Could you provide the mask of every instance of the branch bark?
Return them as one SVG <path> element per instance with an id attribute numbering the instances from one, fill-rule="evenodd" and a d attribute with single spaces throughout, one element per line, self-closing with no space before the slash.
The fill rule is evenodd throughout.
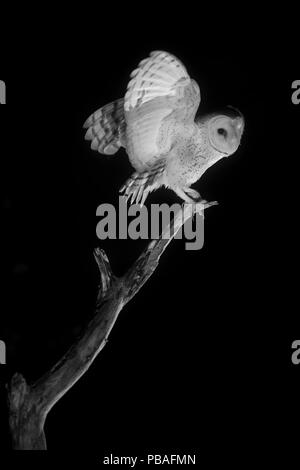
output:
<path id="1" fill-rule="evenodd" d="M 8 389 L 8 399 L 10 411 L 10 418 L 9 422 L 12 438 L 13 448 L 17 450 L 46 450 L 46 441 L 44 431 L 44 424 L 48 413 L 55 404 L 80 378 L 88 369 L 96 357 L 103 348 L 122 308 L 131 300 L 149 278 L 158 266 L 160 257 L 167 246 L 179 230 L 195 211 L 195 205 L 185 204 L 175 215 L 169 225 L 165 227 L 158 239 L 151 241 L 147 247 L 124 276 L 118 278 L 113 274 L 107 257 L 104 251 L 98 248 L 94 251 L 94 255 L 100 272 L 100 282 L 94 316 L 85 329 L 82 335 L 70 348 L 67 352 L 52 368 L 33 384 L 27 384 L 25 378 L 17 373 L 13 376 Z M 196 211 L 203 215 L 203 210 L 217 203 L 208 203 L 202 202 L 197 204 Z"/>

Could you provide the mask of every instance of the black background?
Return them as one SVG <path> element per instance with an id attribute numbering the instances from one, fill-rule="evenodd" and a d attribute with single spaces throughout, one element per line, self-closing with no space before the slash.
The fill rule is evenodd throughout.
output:
<path id="1" fill-rule="evenodd" d="M 200 251 L 185 251 L 184 241 L 173 241 L 164 254 L 157 270 L 136 297 L 122 311 L 106 346 L 84 377 L 57 403 L 48 416 L 45 428 L 49 454 L 60 453 L 99 462 L 103 455 L 144 455 L 148 453 L 197 453 L 198 462 L 235 462 L 239 454 L 255 460 L 262 449 L 266 459 L 292 453 L 297 444 L 293 426 L 299 419 L 299 367 L 291 363 L 291 344 L 299 335 L 299 316 L 293 298 L 297 290 L 296 209 L 299 108 L 291 103 L 291 82 L 296 79 L 294 42 L 279 45 L 267 34 L 257 38 L 256 33 L 237 32 L 233 27 L 225 29 L 217 40 L 186 24 L 184 34 L 179 34 L 175 26 L 158 29 L 155 22 L 146 30 L 127 23 L 122 29 L 112 21 L 101 22 L 93 31 L 79 21 L 73 29 L 51 27 L 46 40 L 42 34 L 43 25 L 39 26 L 38 33 L 21 35 L 4 59 L 0 77 L 7 83 L 7 106 L 1 106 L 1 269 L 3 274 L 1 304 L 0 338 L 7 343 L 7 366 L 1 366 L 1 448 L 10 450 L 4 384 L 16 370 L 24 374 L 28 382 L 35 380 L 60 358 L 92 316 L 98 281 L 93 249 L 97 246 L 105 248 L 116 275 L 122 275 L 146 245 L 144 241 L 98 241 L 95 234 L 97 206 L 105 201 L 117 205 L 119 188 L 132 171 L 124 150 L 111 157 L 98 156 L 84 140 L 83 122 L 97 108 L 125 94 L 129 74 L 151 50 L 166 50 L 179 57 L 202 90 L 201 112 L 229 104 L 238 107 L 246 118 L 246 128 L 241 147 L 236 154 L 212 167 L 195 186 L 206 199 L 219 201 L 219 205 L 208 210 L 205 217 L 205 245 Z M 150 196 L 146 205 L 156 202 L 180 202 L 174 193 L 161 189 Z"/>

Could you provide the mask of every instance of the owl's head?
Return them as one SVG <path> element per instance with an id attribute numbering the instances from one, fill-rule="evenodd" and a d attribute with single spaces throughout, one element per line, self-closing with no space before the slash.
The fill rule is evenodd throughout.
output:
<path id="1" fill-rule="evenodd" d="M 201 118 L 201 124 L 206 126 L 209 143 L 215 150 L 226 156 L 231 155 L 238 149 L 245 126 L 244 118 L 240 112 L 234 108 L 228 107 L 224 112 L 211 114 L 203 120 Z"/>

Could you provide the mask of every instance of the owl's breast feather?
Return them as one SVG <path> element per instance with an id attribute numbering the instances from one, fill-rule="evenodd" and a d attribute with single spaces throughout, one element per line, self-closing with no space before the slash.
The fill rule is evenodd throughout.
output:
<path id="1" fill-rule="evenodd" d="M 200 133 L 198 128 L 197 131 L 194 130 L 187 138 L 186 134 L 179 136 L 176 143 L 177 145 L 173 147 L 168 158 L 166 170 L 166 177 L 170 186 L 189 186 L 198 180 L 210 166 L 224 156 L 218 152 L 211 146 L 205 130 L 201 130 Z"/>

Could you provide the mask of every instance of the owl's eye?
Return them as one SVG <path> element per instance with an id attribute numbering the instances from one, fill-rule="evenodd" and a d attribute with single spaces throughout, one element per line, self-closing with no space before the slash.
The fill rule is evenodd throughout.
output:
<path id="1" fill-rule="evenodd" d="M 219 128 L 217 131 L 218 134 L 224 136 L 225 140 L 228 134 L 228 132 L 223 128 Z"/>

